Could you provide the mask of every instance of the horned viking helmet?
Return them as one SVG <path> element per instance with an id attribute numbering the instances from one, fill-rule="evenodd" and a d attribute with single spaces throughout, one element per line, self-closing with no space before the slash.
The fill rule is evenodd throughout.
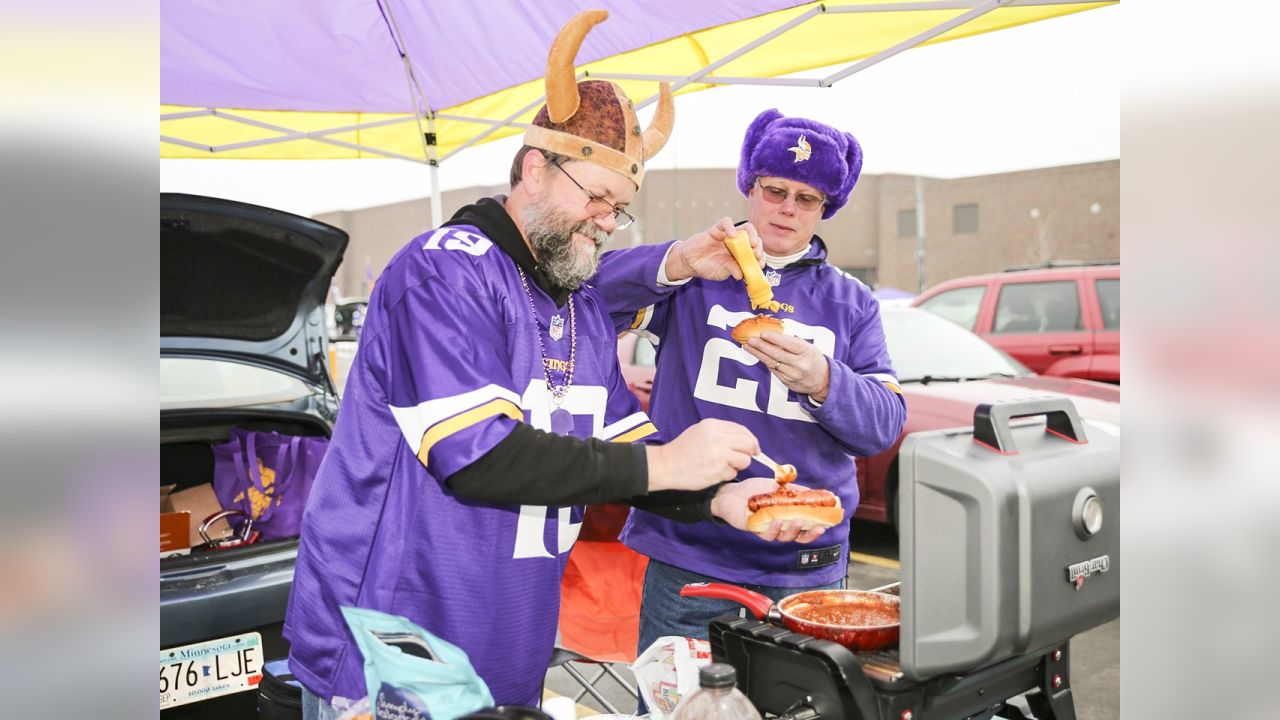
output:
<path id="1" fill-rule="evenodd" d="M 664 146 L 671 133 L 674 117 L 674 106 L 669 84 L 662 82 L 656 113 L 648 129 L 642 131 L 630 100 L 619 86 L 610 81 L 596 80 L 575 81 L 574 61 L 585 36 L 593 26 L 607 19 L 608 13 L 602 9 L 579 12 L 559 32 L 549 52 L 546 78 L 547 102 L 535 117 L 525 136 L 526 145 L 564 155 L 574 159 L 593 163 L 623 175 L 640 187 L 644 176 L 644 163 Z"/>

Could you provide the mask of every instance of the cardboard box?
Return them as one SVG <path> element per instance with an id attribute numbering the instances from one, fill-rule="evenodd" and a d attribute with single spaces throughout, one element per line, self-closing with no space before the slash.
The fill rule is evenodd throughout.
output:
<path id="1" fill-rule="evenodd" d="M 171 493 L 177 486 L 176 484 L 164 485 L 160 487 L 160 513 L 171 513 L 175 511 L 173 505 L 171 497 Z"/>
<path id="2" fill-rule="evenodd" d="M 198 528 L 205 519 L 222 509 L 210 482 L 187 489 L 172 493 L 171 498 L 174 510 L 189 513 L 189 543 L 193 545 L 203 543 L 202 539 L 198 532 Z M 232 532 L 230 524 L 225 520 L 220 520 L 208 529 L 208 533 L 211 538 L 219 538 Z"/>
<path id="3" fill-rule="evenodd" d="M 160 553 L 166 553 L 186 549 L 191 546 L 190 537 L 190 512 L 168 512 L 160 514 Z"/>
<path id="4" fill-rule="evenodd" d="M 160 486 L 160 516 L 159 531 L 160 553 L 165 554 L 170 554 L 190 548 L 190 512 L 176 512 L 173 502 L 172 492 L 177 486 L 173 484 Z"/>

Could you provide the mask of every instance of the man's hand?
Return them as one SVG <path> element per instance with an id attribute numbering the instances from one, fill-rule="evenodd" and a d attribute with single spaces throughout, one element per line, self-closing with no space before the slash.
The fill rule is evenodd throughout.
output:
<path id="1" fill-rule="evenodd" d="M 759 451 L 759 445 L 753 434 L 745 427 L 736 423 L 714 419 L 705 419 L 687 429 L 671 442 L 661 446 L 650 446 L 646 448 L 649 470 L 649 491 L 672 490 L 697 490 L 732 479 L 751 463 L 751 456 Z"/>
<path id="2" fill-rule="evenodd" d="M 770 371 L 789 389 L 797 393 L 807 395 L 817 402 L 824 402 L 829 389 L 830 373 L 827 359 L 812 343 L 792 336 L 770 331 L 766 331 L 748 341 L 744 347 L 749 353 L 762 361 Z"/>
<path id="3" fill-rule="evenodd" d="M 736 228 L 730 218 L 724 217 L 708 229 L 676 243 L 669 252 L 665 268 L 667 279 L 671 281 L 680 281 L 694 276 L 713 281 L 723 280 L 732 277 L 739 280 L 743 279 L 742 270 L 725 245 L 725 240 L 741 232 L 746 232 L 750 239 L 752 250 L 761 268 L 764 262 L 762 245 L 754 227 L 749 222 Z"/>
<path id="4" fill-rule="evenodd" d="M 751 513 L 748 507 L 748 501 L 753 496 L 772 492 L 778 489 L 778 483 L 772 478 L 759 477 L 746 479 L 740 482 L 726 484 L 718 491 L 712 501 L 712 514 L 722 519 L 736 529 L 747 531 L 747 518 Z M 825 533 L 826 527 L 817 527 L 802 531 L 800 523 L 791 521 L 776 521 L 757 535 L 766 541 L 811 543 Z M 793 482 L 789 487 L 798 491 L 808 489 Z"/>

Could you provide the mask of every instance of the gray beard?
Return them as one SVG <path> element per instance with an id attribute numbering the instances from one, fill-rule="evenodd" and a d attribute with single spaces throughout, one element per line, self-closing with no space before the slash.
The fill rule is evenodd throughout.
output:
<path id="1" fill-rule="evenodd" d="M 571 291 L 577 290 L 584 281 L 596 273 L 603 247 L 609 236 L 590 219 L 578 223 L 567 219 L 545 204 L 539 202 L 526 207 L 523 213 L 525 229 L 539 265 L 552 284 Z M 575 248 L 572 237 L 575 231 L 595 240 L 596 246 L 590 256 L 582 257 Z"/>

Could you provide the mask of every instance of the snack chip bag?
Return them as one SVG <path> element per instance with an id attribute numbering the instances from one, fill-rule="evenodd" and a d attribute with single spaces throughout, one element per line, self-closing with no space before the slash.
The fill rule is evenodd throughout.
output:
<path id="1" fill-rule="evenodd" d="M 653 720 L 663 720 L 673 713 L 682 698 L 699 687 L 698 669 L 712 661 L 709 643 L 705 640 L 676 636 L 666 636 L 658 639 L 637 658 L 632 668 Z"/>
<path id="2" fill-rule="evenodd" d="M 342 613 L 363 655 L 369 707 L 375 720 L 452 720 L 475 710 L 493 705 L 493 698 L 485 682 L 475 672 L 465 652 L 459 648 L 433 635 L 406 618 L 360 608 L 342 607 Z"/>

